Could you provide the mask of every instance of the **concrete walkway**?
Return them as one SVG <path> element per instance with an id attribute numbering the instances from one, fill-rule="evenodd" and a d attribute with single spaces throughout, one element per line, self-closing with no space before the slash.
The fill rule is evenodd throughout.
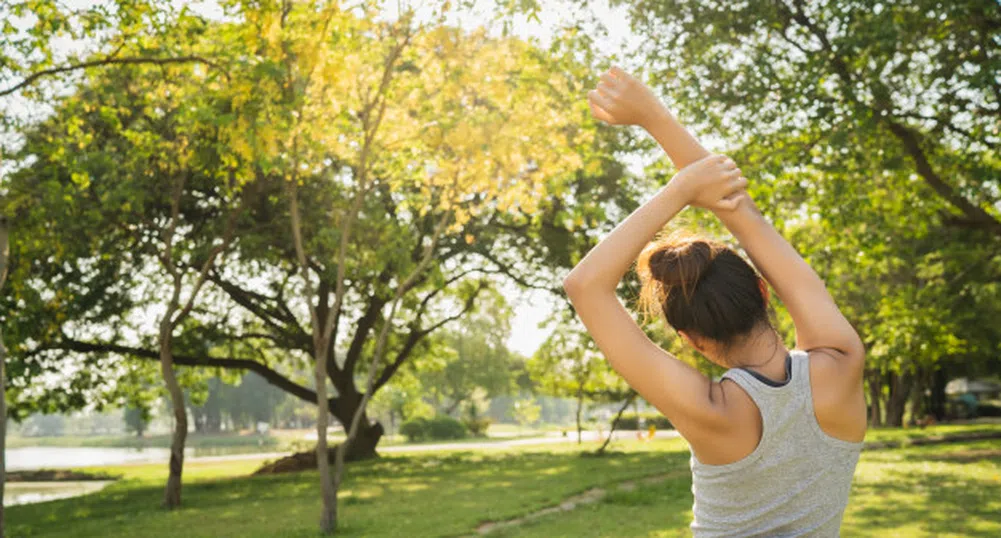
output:
<path id="1" fill-rule="evenodd" d="M 543 436 L 527 438 L 491 441 L 492 440 L 439 443 L 396 445 L 385 446 L 377 448 L 378 453 L 402 453 L 498 449 L 498 450 L 522 446 L 555 444 L 560 443 L 573 443 L 577 441 L 576 432 L 568 431 L 565 437 L 560 432 L 551 432 Z M 267 453 L 253 453 L 218 456 L 192 457 L 184 459 L 187 462 L 213 462 L 260 459 L 265 460 L 276 459 L 290 455 L 292 452 L 271 452 Z M 604 440 L 607 434 L 600 436 L 594 431 L 584 431 L 582 435 L 582 442 L 595 444 Z M 624 430 L 615 432 L 612 440 L 635 439 L 637 435 L 637 431 Z M 660 439 L 668 439 L 680 436 L 675 430 L 656 431 L 655 438 Z"/>

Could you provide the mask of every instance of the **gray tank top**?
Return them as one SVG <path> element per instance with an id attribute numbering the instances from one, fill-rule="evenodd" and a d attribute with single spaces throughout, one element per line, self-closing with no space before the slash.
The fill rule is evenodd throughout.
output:
<path id="1" fill-rule="evenodd" d="M 763 428 L 762 438 L 753 452 L 739 461 L 723 465 L 709 465 L 699 462 L 693 454 L 691 460 L 694 498 L 692 532 L 695 537 L 798 536 L 838 536 L 852 481 L 862 444 L 836 439 L 823 432 L 815 419 L 809 376 L 809 359 L 806 352 L 794 349 L 787 360 L 787 381 L 781 385 L 741 369 L 731 369 L 721 377 L 738 383 L 751 397 L 761 412 Z"/>

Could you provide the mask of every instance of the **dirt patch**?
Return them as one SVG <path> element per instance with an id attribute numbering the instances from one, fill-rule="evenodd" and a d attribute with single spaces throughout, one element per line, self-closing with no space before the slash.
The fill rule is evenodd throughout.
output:
<path id="1" fill-rule="evenodd" d="M 81 472 L 69 470 L 34 470 L 30 471 L 11 471 L 6 474 L 6 481 L 11 483 L 16 482 L 38 482 L 61 481 L 98 481 L 117 480 L 119 476 L 103 473 Z"/>
<path id="2" fill-rule="evenodd" d="M 967 463 L 987 459 L 1001 459 L 1001 449 L 981 449 L 977 450 L 963 450 L 952 452 L 946 454 L 922 455 L 922 459 L 937 461 L 943 461 Z"/>
<path id="3" fill-rule="evenodd" d="M 864 444 L 864 450 L 871 450 L 878 449 L 899 448 L 909 446 L 916 446 L 940 444 L 991 439 L 1001 439 L 1001 431 L 988 431 L 984 432 L 975 432 L 964 434 L 938 435 L 934 436 L 922 437 L 900 441 L 872 442 L 868 442 Z"/>
<path id="4" fill-rule="evenodd" d="M 546 507 L 521 517 L 499 521 L 486 521 L 479 524 L 476 529 L 476 534 L 471 536 L 482 536 L 498 529 L 521 525 L 527 522 L 555 513 L 572 511 L 580 506 L 596 503 L 604 498 L 607 494 L 607 488 L 592 488 L 582 493 L 574 495 L 565 499 L 558 504 Z M 613 487 L 621 491 L 634 491 L 638 485 L 650 485 L 662 482 L 681 475 L 685 472 L 678 471 L 654 475 L 637 479 L 622 482 Z"/>
<path id="5" fill-rule="evenodd" d="M 308 450 L 310 451 L 298 452 L 274 461 L 267 462 L 253 473 L 253 476 L 288 473 L 316 470 L 317 466 L 316 450 Z M 328 461 L 332 466 L 335 462 L 337 445 L 328 448 Z M 366 458 L 351 457 L 350 450 L 346 462 L 358 461 L 362 459 L 370 459 L 376 455 Z"/>

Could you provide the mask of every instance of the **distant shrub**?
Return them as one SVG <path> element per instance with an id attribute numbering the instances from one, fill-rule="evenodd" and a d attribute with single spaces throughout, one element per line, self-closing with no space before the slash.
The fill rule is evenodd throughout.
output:
<path id="1" fill-rule="evenodd" d="M 668 419 L 659 413 L 624 413 L 621 417 L 616 428 L 626 430 L 635 430 L 648 428 L 651 424 L 655 425 L 657 429 L 673 429 L 673 427 Z M 642 418 L 642 426 L 639 425 Z"/>
<path id="2" fill-rule="evenodd" d="M 976 416 L 981 417 L 1001 417 L 1001 406 L 992 404 L 980 403 L 976 409 Z"/>
<path id="3" fill-rule="evenodd" d="M 485 436 L 488 429 L 492 422 L 491 418 L 485 417 L 474 418 L 472 417 L 465 417 L 462 421 L 462 423 L 468 430 L 471 435 L 479 437 Z"/>
<path id="4" fill-rule="evenodd" d="M 426 439 L 428 430 L 427 423 L 428 419 L 422 418 L 418 418 L 404 422 L 399 428 L 399 432 L 407 438 L 411 442 L 422 441 Z"/>
<path id="5" fill-rule="evenodd" d="M 461 439 L 467 437 L 469 433 L 466 426 L 454 418 L 447 416 L 440 416 L 429 420 L 430 434 L 430 438 L 434 440 Z"/>
<path id="6" fill-rule="evenodd" d="M 433 418 L 418 418 L 403 423 L 400 427 L 400 432 L 411 442 L 431 440 L 446 440 L 461 439 L 467 437 L 469 433 L 466 426 L 454 418 L 446 416 L 441 416 Z"/>

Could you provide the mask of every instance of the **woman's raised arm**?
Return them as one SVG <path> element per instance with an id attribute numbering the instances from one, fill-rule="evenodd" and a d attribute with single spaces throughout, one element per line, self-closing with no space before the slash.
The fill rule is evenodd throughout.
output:
<path id="1" fill-rule="evenodd" d="M 845 371 L 861 381 L 864 358 L 864 347 L 857 333 L 842 314 L 819 276 L 763 216 L 747 194 L 743 193 L 744 200 L 735 211 L 718 211 L 717 216 L 738 240 L 758 270 L 773 288 L 788 310 L 795 326 L 796 336 L 796 347 L 808 351 L 822 349 L 848 367 Z"/>

